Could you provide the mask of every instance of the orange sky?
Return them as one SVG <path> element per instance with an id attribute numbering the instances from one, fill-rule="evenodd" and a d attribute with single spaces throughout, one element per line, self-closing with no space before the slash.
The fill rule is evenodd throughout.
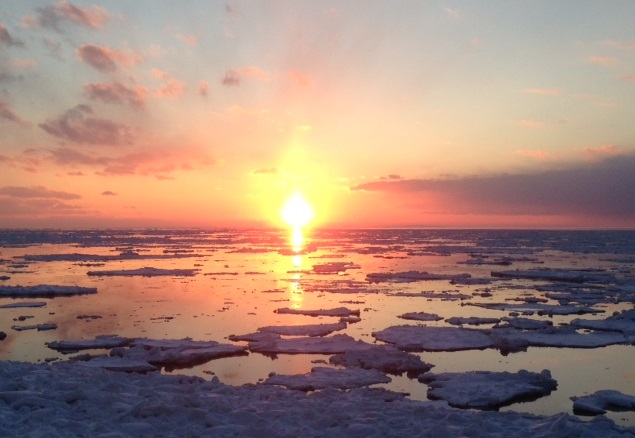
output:
<path id="1" fill-rule="evenodd" d="M 635 3 L 605 4 L 589 0 L 570 2 L 489 2 L 486 8 L 468 1 L 400 3 L 272 0 L 265 3 L 191 1 L 176 9 L 172 2 L 2 2 L 0 12 L 0 227 L 202 226 L 281 226 L 280 209 L 293 192 L 301 191 L 316 212 L 311 226 L 354 227 L 635 227 L 635 31 L 632 25 Z"/>

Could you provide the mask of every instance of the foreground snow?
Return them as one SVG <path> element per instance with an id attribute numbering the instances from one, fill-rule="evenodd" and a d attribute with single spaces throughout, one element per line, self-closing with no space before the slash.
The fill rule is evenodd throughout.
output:
<path id="1" fill-rule="evenodd" d="M 503 436 L 527 437 L 578 436 L 626 437 L 635 435 L 635 430 L 619 428 L 610 420 L 600 418 L 585 422 L 566 414 L 544 417 L 512 412 L 478 412 L 453 409 L 441 402 L 424 402 L 409 400 L 398 394 L 383 390 L 363 388 L 346 391 L 331 389 L 308 393 L 267 385 L 226 386 L 215 379 L 208 381 L 196 377 L 172 376 L 153 373 L 146 375 L 116 373 L 65 362 L 38 365 L 18 362 L 0 362 L 0 435 L 8 437 L 35 436 L 59 437 L 80 436 L 197 436 L 287 437 L 308 436 L 353 437 L 428 436 L 461 436 L 480 437 Z"/>

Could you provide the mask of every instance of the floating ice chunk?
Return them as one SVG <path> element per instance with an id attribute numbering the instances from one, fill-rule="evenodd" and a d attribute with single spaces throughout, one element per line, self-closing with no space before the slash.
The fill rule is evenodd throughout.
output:
<path id="1" fill-rule="evenodd" d="M 149 267 L 145 267 L 143 268 L 134 269 L 112 270 L 88 271 L 86 275 L 93 276 L 145 276 L 149 277 L 158 276 L 195 276 L 200 271 L 197 269 L 165 269 Z"/>
<path id="2" fill-rule="evenodd" d="M 86 361 L 78 361 L 77 363 L 84 367 L 102 368 L 111 371 L 129 372 L 144 373 L 159 370 L 156 366 L 152 365 L 146 361 L 140 360 L 108 356 L 98 356 Z"/>
<path id="3" fill-rule="evenodd" d="M 635 334 L 635 309 L 630 309 L 614 315 L 603 320 L 594 320 L 576 319 L 572 320 L 570 324 L 575 327 L 595 330 L 619 332 L 630 335 Z"/>
<path id="4" fill-rule="evenodd" d="M 574 413 L 580 415 L 597 415 L 606 413 L 607 410 L 616 411 L 635 411 L 635 396 L 624 394 L 615 390 L 601 390 L 589 395 L 580 397 L 572 397 Z"/>
<path id="5" fill-rule="evenodd" d="M 491 277 L 514 279 L 522 279 L 544 281 L 554 281 L 580 283 L 588 282 L 595 283 L 607 283 L 614 282 L 615 278 L 610 274 L 604 271 L 580 269 L 535 269 L 531 270 L 521 270 L 491 271 Z"/>
<path id="6" fill-rule="evenodd" d="M 356 316 L 349 316 L 345 317 L 341 317 L 340 320 L 341 322 L 350 323 L 357 323 L 361 321 L 362 320 L 360 317 Z"/>
<path id="7" fill-rule="evenodd" d="M 348 325 L 344 322 L 341 321 L 337 323 L 325 324 L 299 325 L 295 326 L 267 326 L 258 328 L 258 331 L 262 331 L 279 334 L 279 335 L 296 336 L 325 336 L 334 332 L 345 329 Z"/>
<path id="8" fill-rule="evenodd" d="M 88 339 L 73 341 L 54 341 L 47 344 L 49 348 L 65 353 L 69 353 L 87 349 L 110 349 L 115 347 L 126 346 L 132 342 L 132 338 L 126 338 L 113 335 L 102 335 L 92 339 Z"/>
<path id="9" fill-rule="evenodd" d="M 455 285 L 483 285 L 490 284 L 494 281 L 490 278 L 472 278 L 463 277 L 459 278 L 454 278 L 450 280 L 450 284 Z"/>
<path id="10" fill-rule="evenodd" d="M 483 331 L 471 329 L 448 327 L 432 327 L 422 326 L 403 325 L 399 326 L 392 326 L 380 331 L 371 333 L 375 338 L 384 342 L 395 344 L 398 348 L 409 351 L 453 351 L 477 349 L 482 349 L 492 347 L 493 343 L 487 333 Z"/>
<path id="11" fill-rule="evenodd" d="M 433 366 L 422 361 L 421 358 L 413 354 L 407 353 L 392 346 L 384 345 L 373 345 L 368 348 L 360 350 L 350 350 L 330 357 L 329 362 L 333 364 L 348 367 L 358 367 L 366 369 L 376 369 L 388 373 L 400 375 L 405 372 L 411 375 L 417 375 L 421 373 L 429 371 Z"/>
<path id="12" fill-rule="evenodd" d="M 400 318 L 409 320 L 426 321 L 438 321 L 444 319 L 440 315 L 423 312 L 409 312 L 398 316 Z"/>
<path id="13" fill-rule="evenodd" d="M 37 285 L 33 286 L 0 286 L 0 297 L 9 297 L 22 298 L 29 297 L 36 298 L 62 296 L 66 296 L 88 294 L 92 294 L 97 293 L 97 288 L 89 287 L 70 286 L 48 285 Z"/>
<path id="14" fill-rule="evenodd" d="M 585 334 L 578 333 L 573 327 L 549 327 L 544 329 L 529 331 L 525 331 L 509 328 L 503 328 L 493 329 L 490 336 L 496 347 L 500 349 L 502 353 L 518 351 L 524 351 L 529 346 L 552 347 L 585 348 L 596 348 L 610 345 L 627 343 L 628 339 L 622 333 L 598 332 L 593 332 Z"/>
<path id="15" fill-rule="evenodd" d="M 112 356 L 121 357 L 125 359 L 143 360 L 152 364 L 170 367 L 178 366 L 180 367 L 197 365 L 220 358 L 247 354 L 247 347 L 220 343 L 213 341 L 195 341 L 189 338 L 178 340 L 159 340 L 140 338 L 132 341 L 129 348 L 117 348 L 110 352 Z"/>
<path id="16" fill-rule="evenodd" d="M 465 305 L 470 305 L 495 310 L 508 311 L 536 313 L 539 315 L 561 315 L 584 314 L 596 314 L 606 312 L 603 310 L 586 306 L 568 305 L 553 305 L 541 303 L 469 303 Z"/>
<path id="17" fill-rule="evenodd" d="M 529 318 L 513 317 L 503 317 L 502 319 L 507 325 L 518 329 L 525 330 L 535 330 L 544 329 L 549 327 L 553 325 L 552 321 L 531 319 Z M 502 323 L 499 327 L 506 327 Z"/>
<path id="18" fill-rule="evenodd" d="M 330 354 L 343 353 L 350 350 L 356 350 L 368 348 L 370 344 L 355 339 L 348 335 L 342 334 L 339 334 L 327 337 L 313 337 L 284 339 L 280 338 L 272 338 L 255 341 L 249 343 L 249 351 L 267 354 Z"/>
<path id="19" fill-rule="evenodd" d="M 447 301 L 466 300 L 474 298 L 470 295 L 458 293 L 444 292 L 429 292 L 425 291 L 423 292 L 398 292 L 390 295 L 394 296 L 403 297 L 425 298 L 430 299 L 439 299 L 443 301 Z"/>
<path id="20" fill-rule="evenodd" d="M 360 310 L 352 310 L 345 307 L 337 307 L 339 308 L 325 309 L 320 309 L 312 310 L 302 309 L 282 308 L 275 310 L 276 313 L 283 314 L 297 314 L 311 316 L 333 316 L 337 317 L 356 316 L 360 316 Z"/>
<path id="21" fill-rule="evenodd" d="M 444 320 L 451 325 L 475 325 L 494 324 L 498 323 L 502 320 L 498 318 L 476 317 L 451 317 Z"/>
<path id="22" fill-rule="evenodd" d="M 31 330 L 44 331 L 54 330 L 58 328 L 57 324 L 53 323 L 43 323 L 41 324 L 32 325 L 24 326 L 14 326 L 10 327 L 14 330 L 19 331 Z"/>
<path id="23" fill-rule="evenodd" d="M 392 380 L 382 372 L 374 369 L 351 368 L 343 369 L 336 369 L 324 367 L 313 367 L 310 373 L 299 375 L 280 375 L 276 374 L 272 375 L 262 383 L 266 385 L 277 385 L 284 386 L 290 389 L 305 391 L 312 391 L 326 388 L 349 389 L 381 383 L 388 383 Z"/>
<path id="24" fill-rule="evenodd" d="M 380 273 L 370 273 L 365 276 L 368 282 L 407 282 L 424 281 L 447 280 L 471 278 L 471 275 L 467 273 L 459 274 L 433 274 L 423 271 L 407 271 L 405 272 L 400 272 L 392 273 L 394 272 Z"/>
<path id="25" fill-rule="evenodd" d="M 358 269 L 361 267 L 351 262 L 330 262 L 328 263 L 313 265 L 313 270 L 315 273 L 319 273 L 323 274 L 344 272 L 348 269 Z"/>
<path id="26" fill-rule="evenodd" d="M 19 302 L 11 303 L 8 304 L 0 305 L 0 308 L 33 308 L 44 307 L 48 304 L 47 303 L 42 301 L 23 301 Z"/>
<path id="27" fill-rule="evenodd" d="M 261 342 L 271 341 L 282 337 L 277 334 L 269 332 L 255 332 L 251 333 L 242 335 L 235 335 L 233 334 L 227 337 L 229 340 L 234 341 Z"/>
<path id="28" fill-rule="evenodd" d="M 521 370 L 516 373 L 504 372 L 477 371 L 461 373 L 422 374 L 418 380 L 429 385 L 428 397 L 435 400 L 440 399 L 447 401 L 450 406 L 462 408 L 471 408 L 487 410 L 495 409 L 519 401 L 538 398 L 549 394 L 557 388 L 557 383 L 551 376 L 549 370 L 544 370 L 540 373 L 529 372 L 525 370 Z"/>

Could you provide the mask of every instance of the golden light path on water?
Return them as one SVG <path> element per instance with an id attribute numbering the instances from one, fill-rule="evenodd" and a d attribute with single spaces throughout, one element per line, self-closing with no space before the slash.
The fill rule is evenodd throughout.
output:
<path id="1" fill-rule="evenodd" d="M 293 266 L 293 274 L 290 280 L 289 289 L 291 306 L 298 309 L 301 305 L 303 296 L 299 283 L 301 278 L 302 268 L 302 256 L 301 252 L 303 248 L 304 242 L 303 228 L 310 222 L 314 215 L 313 209 L 300 192 L 296 191 L 287 201 L 281 210 L 280 214 L 285 223 L 291 227 L 290 244 L 294 254 L 291 259 Z"/>

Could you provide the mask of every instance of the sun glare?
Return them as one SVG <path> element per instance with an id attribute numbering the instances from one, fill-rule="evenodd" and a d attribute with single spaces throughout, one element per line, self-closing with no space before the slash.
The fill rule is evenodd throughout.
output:
<path id="1" fill-rule="evenodd" d="M 309 204 L 299 192 L 296 192 L 286 203 L 281 211 L 281 216 L 285 223 L 292 227 L 305 227 L 313 217 L 314 213 L 312 208 Z"/>

